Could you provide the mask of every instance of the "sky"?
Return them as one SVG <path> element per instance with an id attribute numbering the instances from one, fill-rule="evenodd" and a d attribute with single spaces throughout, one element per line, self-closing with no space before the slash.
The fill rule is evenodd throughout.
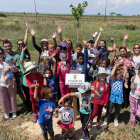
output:
<path id="1" fill-rule="evenodd" d="M 58 14 L 71 14 L 71 10 L 69 7 L 70 3 L 71 4 L 76 7 L 79 4 L 77 3 L 81 3 L 85 0 L 35 0 L 36 2 L 36 6 L 38 14 L 39 13 Z M 118 14 L 127 15 L 135 15 L 139 14 L 140 16 L 140 9 L 139 11 L 140 4 L 140 0 L 107 0 L 107 15 L 108 15 L 112 12 L 114 12 Z M 0 0 L 0 12 L 29 12 L 34 13 L 34 0 Z M 88 4 L 88 6 L 85 10 L 85 14 L 88 15 L 96 15 L 99 13 L 104 14 L 105 10 L 105 4 L 106 0 L 87 0 Z"/>

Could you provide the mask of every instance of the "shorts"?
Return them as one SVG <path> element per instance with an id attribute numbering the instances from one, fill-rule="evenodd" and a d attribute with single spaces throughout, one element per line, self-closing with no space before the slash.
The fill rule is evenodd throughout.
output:
<path id="1" fill-rule="evenodd" d="M 44 123 L 46 124 L 40 123 L 39 124 L 43 134 L 46 134 L 48 132 L 50 134 L 54 134 L 52 122 L 48 122 L 50 123 Z"/>
<path id="2" fill-rule="evenodd" d="M 19 94 L 23 93 L 21 87 L 21 83 L 19 77 L 17 80 L 16 78 L 16 83 L 17 87 L 16 85 L 17 90 L 17 94 Z"/>
<path id="3" fill-rule="evenodd" d="M 4 76 L 6 76 L 11 79 L 12 77 L 13 79 L 14 74 L 11 72 L 6 72 Z"/>

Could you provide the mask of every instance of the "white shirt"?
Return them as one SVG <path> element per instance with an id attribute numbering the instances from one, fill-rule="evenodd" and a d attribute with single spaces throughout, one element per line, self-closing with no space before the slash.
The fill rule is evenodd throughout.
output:
<path id="1" fill-rule="evenodd" d="M 134 64 L 138 67 L 135 69 L 135 73 L 134 71 L 133 75 L 137 75 L 138 73 L 138 69 L 140 65 L 140 56 L 133 56 L 133 60 Z"/>
<path id="2" fill-rule="evenodd" d="M 3 68 L 15 68 L 16 66 L 14 64 L 10 66 L 10 65 L 5 62 L 3 62 L 4 64 Z"/>
<path id="3" fill-rule="evenodd" d="M 60 113 L 62 113 L 61 116 L 61 123 L 65 124 L 69 124 L 72 123 L 72 119 L 74 118 L 74 112 L 72 108 L 71 108 L 68 110 L 67 110 L 63 107 L 62 106 L 59 110 Z"/>
<path id="4" fill-rule="evenodd" d="M 5 63 L 3 61 L 3 65 L 0 64 L 0 86 L 6 87 L 5 83 L 4 82 L 4 75 L 2 74 L 3 72 L 3 68 L 5 67 Z M 10 78 L 8 78 L 8 84 L 9 86 L 13 84 L 13 80 Z"/>

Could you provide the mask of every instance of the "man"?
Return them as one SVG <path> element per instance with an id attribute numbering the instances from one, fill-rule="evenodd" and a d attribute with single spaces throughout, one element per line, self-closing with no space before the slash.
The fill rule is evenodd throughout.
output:
<path id="1" fill-rule="evenodd" d="M 11 56 L 12 57 L 14 62 L 17 68 L 18 67 L 19 69 L 19 61 L 20 57 L 19 54 L 15 53 L 12 51 L 12 47 L 13 47 L 10 41 L 6 39 L 3 41 L 3 48 L 5 53 L 4 54 L 5 59 L 7 56 Z M 25 105 L 25 99 L 22 91 L 21 88 L 19 72 L 15 72 L 14 74 L 16 81 L 17 87 L 16 85 L 17 89 L 17 93 Z M 11 70 L 9 69 L 4 69 L 4 73 L 8 72 L 9 71 Z"/>

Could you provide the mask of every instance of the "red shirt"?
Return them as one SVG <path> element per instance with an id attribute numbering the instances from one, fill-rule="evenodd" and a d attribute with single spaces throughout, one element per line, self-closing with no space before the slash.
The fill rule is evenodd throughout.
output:
<path id="1" fill-rule="evenodd" d="M 101 105 L 105 105 L 103 104 L 107 105 L 108 103 L 110 92 L 110 87 L 108 83 L 106 87 L 106 83 L 105 85 L 101 83 L 100 83 L 97 81 L 95 81 L 93 85 L 94 85 L 96 89 L 97 85 L 97 83 L 99 83 L 98 86 L 98 91 L 100 94 L 101 95 L 100 98 L 94 98 L 94 103 Z M 91 93 L 95 94 L 94 91 L 91 91 Z"/>
<path id="2" fill-rule="evenodd" d="M 36 74 L 37 75 L 33 76 L 29 74 L 30 75 L 26 75 L 26 81 L 28 86 L 33 85 L 37 84 L 36 83 L 37 80 L 37 83 L 39 83 L 38 93 L 42 92 L 41 91 L 41 88 L 43 84 L 43 82 L 42 75 L 40 73 L 36 73 Z M 30 94 L 34 94 L 34 92 L 35 88 L 30 88 Z"/>
<path id="3" fill-rule="evenodd" d="M 49 54 L 50 58 L 52 55 L 57 53 L 57 51 L 55 50 L 51 51 L 49 48 L 49 52 L 48 50 Z"/>

